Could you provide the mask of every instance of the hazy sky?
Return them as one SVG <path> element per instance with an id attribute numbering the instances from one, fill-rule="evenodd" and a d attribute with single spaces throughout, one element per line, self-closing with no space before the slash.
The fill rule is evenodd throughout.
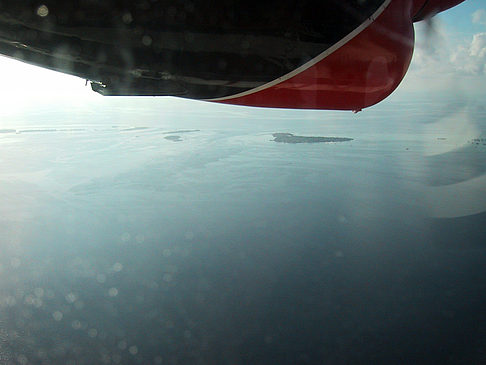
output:
<path id="1" fill-rule="evenodd" d="M 411 67 L 406 77 L 399 88 L 399 91 L 422 92 L 447 92 L 452 89 L 457 92 L 479 96 L 486 93 L 484 86 L 486 81 L 486 5 L 483 1 L 467 0 L 463 4 L 436 17 L 434 35 L 430 39 L 425 36 L 426 30 L 424 24 L 416 24 L 416 47 Z M 86 99 L 93 101 L 101 97 L 92 91 L 89 86 L 85 87 L 84 80 L 70 76 L 28 65 L 0 56 L 0 79 L 3 83 L 0 87 L 0 100 L 2 100 L 2 113 L 15 110 L 21 105 L 27 103 L 34 104 L 48 100 L 53 101 L 65 99 L 82 101 Z M 169 103 L 173 100 L 165 98 L 164 103 Z"/>

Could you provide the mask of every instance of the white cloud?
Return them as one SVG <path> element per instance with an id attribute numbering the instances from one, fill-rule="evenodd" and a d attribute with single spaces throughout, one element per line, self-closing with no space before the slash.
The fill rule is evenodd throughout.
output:
<path id="1" fill-rule="evenodd" d="M 446 28 L 439 18 L 434 18 L 438 21 L 433 22 L 433 28 L 430 28 L 430 24 L 422 23 L 416 23 L 416 45 L 411 66 L 403 87 L 409 90 L 419 90 L 426 89 L 442 91 L 448 90 L 452 91 L 484 94 L 486 81 L 486 30 L 462 39 L 451 33 L 451 29 Z M 477 22 L 482 21 L 482 12 L 476 12 L 472 20 Z"/>
<path id="2" fill-rule="evenodd" d="M 449 58 L 454 46 L 449 43 L 449 37 L 446 30 L 440 21 L 435 21 L 432 26 L 424 22 L 416 24 L 416 42 L 413 59 L 411 67 L 411 71 L 422 76 L 427 76 L 435 77 L 438 75 L 452 74 L 455 70 Z"/>
<path id="3" fill-rule="evenodd" d="M 450 60 L 457 70 L 465 72 L 469 74 L 478 75 L 486 75 L 486 32 L 480 33 L 474 34 L 472 40 L 469 44 L 458 46 L 456 50 L 452 55 Z"/>
<path id="4" fill-rule="evenodd" d="M 479 9 L 472 14 L 472 19 L 473 23 L 477 24 L 481 24 L 486 25 L 486 10 L 482 9 Z"/>
<path id="5" fill-rule="evenodd" d="M 473 35 L 473 40 L 471 44 L 470 51 L 471 56 L 484 58 L 486 55 L 486 33 L 481 33 Z"/>
<path id="6" fill-rule="evenodd" d="M 486 32 L 476 33 L 471 38 L 463 40 L 461 43 L 452 44 L 448 41 L 453 38 L 448 35 L 448 31 L 443 26 L 441 22 L 435 22 L 434 29 L 432 32 L 426 28 L 427 24 L 419 24 L 417 27 L 417 40 L 412 68 L 417 72 L 432 75 L 439 75 L 456 74 L 457 76 L 466 75 L 486 75 Z M 484 14 L 486 18 L 486 10 Z"/>

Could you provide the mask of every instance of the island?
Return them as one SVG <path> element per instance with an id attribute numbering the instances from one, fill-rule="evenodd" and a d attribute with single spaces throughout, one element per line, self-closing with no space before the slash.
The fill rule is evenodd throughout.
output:
<path id="1" fill-rule="evenodd" d="M 145 130 L 149 128 L 147 127 L 131 127 L 127 128 L 121 129 L 121 131 L 136 131 Z"/>
<path id="2" fill-rule="evenodd" d="M 191 130 L 180 130 L 165 132 L 165 134 L 176 134 L 189 133 L 198 132 L 201 130 L 197 129 L 193 129 Z"/>
<path id="3" fill-rule="evenodd" d="M 324 143 L 343 142 L 352 141 L 352 138 L 334 137 L 323 137 L 301 136 L 297 136 L 290 133 L 273 133 L 274 140 L 273 141 L 281 143 L 290 143 L 294 144 L 299 143 Z"/>
<path id="4" fill-rule="evenodd" d="M 167 141 L 168 140 L 175 142 L 179 142 L 182 141 L 181 137 L 177 135 L 172 135 L 164 137 Z"/>
<path id="5" fill-rule="evenodd" d="M 477 145 L 483 144 L 481 145 L 486 145 L 486 138 L 475 138 L 469 141 L 469 143 Z"/>

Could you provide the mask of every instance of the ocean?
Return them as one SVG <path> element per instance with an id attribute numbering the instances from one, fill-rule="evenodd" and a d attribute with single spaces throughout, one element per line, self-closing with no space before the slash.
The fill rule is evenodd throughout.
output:
<path id="1" fill-rule="evenodd" d="M 409 96 L 390 99 L 361 113 L 264 109 L 220 105 L 169 98 L 94 98 L 91 102 L 37 103 L 3 113 L 0 128 L 0 360 L 6 364 L 477 364 L 486 362 L 486 108 L 469 100 Z M 276 142 L 274 133 L 292 133 L 300 143 Z M 345 139 L 337 142 L 307 143 L 303 137 L 329 137 Z"/>

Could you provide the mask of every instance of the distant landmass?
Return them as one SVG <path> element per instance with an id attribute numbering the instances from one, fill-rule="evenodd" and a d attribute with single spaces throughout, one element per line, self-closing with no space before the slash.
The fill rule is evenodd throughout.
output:
<path id="1" fill-rule="evenodd" d="M 294 143 L 292 144 L 301 143 L 322 143 L 339 142 L 343 142 L 352 141 L 352 138 L 334 137 L 325 137 L 303 136 L 297 136 L 290 133 L 273 133 L 274 140 L 272 141 L 283 143 Z"/>
<path id="2" fill-rule="evenodd" d="M 481 145 L 486 145 L 486 138 L 476 138 L 469 141 L 469 143 L 477 145 L 483 144 Z"/>
<path id="3" fill-rule="evenodd" d="M 182 130 L 170 131 L 163 133 L 169 135 L 165 137 L 164 138 L 171 141 L 176 142 L 182 141 L 182 138 L 178 135 L 176 134 L 190 133 L 194 132 L 198 132 L 201 130 L 196 129 L 192 130 Z"/>
<path id="4" fill-rule="evenodd" d="M 201 130 L 197 129 L 192 129 L 194 130 L 180 130 L 165 132 L 165 134 L 178 134 L 187 133 L 198 132 Z"/>
<path id="5" fill-rule="evenodd" d="M 148 127 L 129 127 L 131 128 L 126 128 L 120 130 L 122 131 L 136 131 L 148 129 Z"/>
<path id="6" fill-rule="evenodd" d="M 172 135 L 164 137 L 166 139 L 171 141 L 176 142 L 182 141 L 181 137 L 177 135 Z"/>

